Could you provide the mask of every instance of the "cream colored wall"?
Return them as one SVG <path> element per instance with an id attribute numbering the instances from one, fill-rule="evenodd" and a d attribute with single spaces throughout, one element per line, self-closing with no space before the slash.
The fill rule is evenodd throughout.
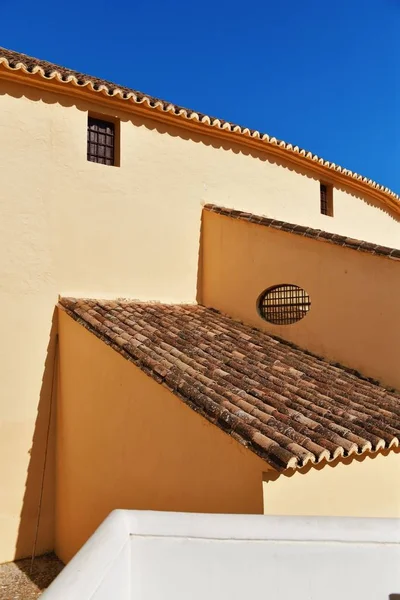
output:
<path id="1" fill-rule="evenodd" d="M 42 383 L 43 372 L 51 379 L 51 366 L 45 369 L 53 309 L 59 294 L 106 297 L 127 297 L 173 301 L 195 301 L 201 202 L 213 202 L 327 229 L 395 246 L 399 244 L 399 222 L 380 206 L 343 192 L 335 192 L 335 219 L 319 215 L 319 183 L 308 174 L 302 174 L 235 145 L 230 146 L 174 128 L 160 125 L 90 103 L 0 80 L 0 200 L 1 214 L 0 225 L 1 263 L 0 292 L 2 344 L 1 349 L 2 372 L 0 402 L 0 480 L 8 483 L 0 490 L 0 562 L 27 553 L 32 546 L 40 494 L 44 444 L 32 441 L 34 433 L 43 430 L 34 422 L 45 423 L 49 402 L 49 386 Z M 113 168 L 86 162 L 86 131 L 88 110 L 121 117 L 121 167 Z M 51 470 L 49 466 L 46 476 L 45 500 L 37 551 L 43 551 L 52 547 Z"/>
<path id="2" fill-rule="evenodd" d="M 202 249 L 201 302 L 266 331 L 295 343 L 317 354 L 355 369 L 367 376 L 380 380 L 383 384 L 400 389 L 400 324 L 398 299 L 400 295 L 400 262 L 269 228 L 204 211 L 203 220 Z M 308 292 L 311 302 L 310 310 L 305 318 L 292 325 L 276 325 L 268 323 L 259 316 L 257 309 L 257 299 L 266 288 L 281 283 L 297 284 Z"/>
<path id="3" fill-rule="evenodd" d="M 112 509 L 121 508 L 199 512 L 262 513 L 262 473 L 266 466 L 264 462 L 187 406 L 164 387 L 156 382 L 60 310 L 60 383 L 57 414 L 56 503 L 56 551 L 61 560 L 68 561 Z"/>
<path id="4" fill-rule="evenodd" d="M 264 513 L 279 515 L 315 515 L 365 517 L 400 517 L 400 452 L 391 452 L 386 456 L 380 454 L 357 461 L 353 460 L 350 465 L 342 464 L 326 465 L 321 469 L 313 468 L 287 476 L 282 475 L 276 480 L 270 480 L 266 477 L 263 485 L 264 491 Z"/>

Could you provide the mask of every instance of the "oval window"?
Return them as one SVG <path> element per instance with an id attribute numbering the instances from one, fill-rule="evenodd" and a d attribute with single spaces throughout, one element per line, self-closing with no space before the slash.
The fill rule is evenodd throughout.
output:
<path id="1" fill-rule="evenodd" d="M 281 284 L 269 288 L 262 293 L 258 301 L 258 309 L 261 317 L 270 323 L 283 325 L 295 323 L 305 317 L 310 308 L 311 303 L 309 296 L 306 291 L 296 285 L 290 284 Z"/>

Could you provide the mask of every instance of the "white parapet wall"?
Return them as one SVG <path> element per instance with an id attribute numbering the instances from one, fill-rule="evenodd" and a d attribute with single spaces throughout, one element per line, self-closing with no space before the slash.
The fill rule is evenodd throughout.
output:
<path id="1" fill-rule="evenodd" d="M 241 600 L 252 597 L 273 600 L 400 600 L 400 519 L 386 519 L 313 517 L 285 517 L 242 515 L 221 515 L 114 510 L 42 596 L 42 600 Z"/>

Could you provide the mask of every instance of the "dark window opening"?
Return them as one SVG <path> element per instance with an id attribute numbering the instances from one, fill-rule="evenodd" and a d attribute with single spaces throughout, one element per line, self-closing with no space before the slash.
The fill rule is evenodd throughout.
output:
<path id="1" fill-rule="evenodd" d="M 321 214 L 329 216 L 333 216 L 333 187 L 328 185 L 320 183 L 320 208 Z"/>
<path id="2" fill-rule="evenodd" d="M 311 302 L 309 296 L 306 291 L 296 285 L 290 284 L 282 284 L 267 289 L 260 297 L 258 303 L 258 309 L 261 317 L 271 323 L 283 325 L 295 323 L 305 317 L 310 308 Z"/>
<path id="3" fill-rule="evenodd" d="M 88 117 L 87 144 L 87 160 L 89 161 L 112 166 L 115 164 L 115 127 L 114 123 L 101 120 L 96 118 Z"/>

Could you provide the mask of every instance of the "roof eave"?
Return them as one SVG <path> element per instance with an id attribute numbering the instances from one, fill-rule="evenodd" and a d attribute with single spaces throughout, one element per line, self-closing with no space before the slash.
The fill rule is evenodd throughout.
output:
<path id="1" fill-rule="evenodd" d="M 0 57 L 0 79 L 13 81 L 36 88 L 44 89 L 72 97 L 79 97 L 109 108 L 114 106 L 125 112 L 137 114 L 159 122 L 166 123 L 222 140 L 234 141 L 244 147 L 253 148 L 305 170 L 311 170 L 320 179 L 339 187 L 349 188 L 352 190 L 384 204 L 394 212 L 400 216 L 400 199 L 394 192 L 361 175 L 354 173 L 297 147 L 248 129 L 237 126 L 232 130 L 229 124 L 216 120 L 211 121 L 209 117 L 201 117 L 196 113 L 181 109 L 177 115 L 172 104 L 165 109 L 161 101 L 150 104 L 150 100 L 145 96 L 137 101 L 133 94 L 125 98 L 117 87 L 111 95 L 103 88 L 96 90 L 89 80 L 82 85 L 72 76 L 69 81 L 63 81 L 56 71 L 50 77 L 46 77 L 40 68 L 32 74 L 21 64 L 16 67 L 10 67 L 7 60 Z"/>

